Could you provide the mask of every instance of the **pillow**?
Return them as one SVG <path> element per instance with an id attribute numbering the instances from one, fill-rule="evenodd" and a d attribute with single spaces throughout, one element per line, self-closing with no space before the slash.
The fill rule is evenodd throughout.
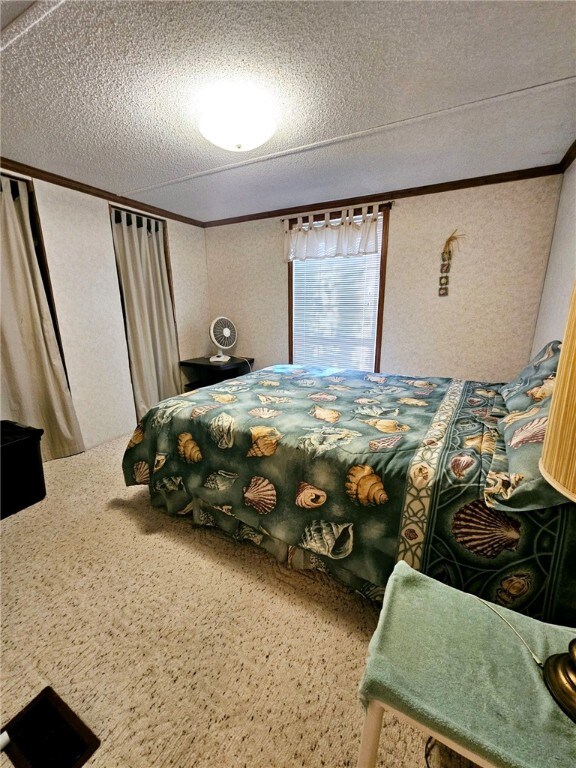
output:
<path id="1" fill-rule="evenodd" d="M 500 392 L 503 397 L 508 411 L 512 413 L 526 411 L 550 397 L 553 390 L 560 352 L 561 342 L 556 340 L 548 343 L 521 372 L 515 379 L 500 388 Z"/>
<path id="2" fill-rule="evenodd" d="M 526 511 L 559 505 L 566 503 L 567 499 L 544 479 L 539 470 L 539 463 L 549 414 L 551 394 L 543 396 L 540 400 L 531 396 L 527 410 L 510 412 L 498 420 L 498 430 L 503 439 L 497 441 L 484 489 L 484 497 L 486 505 L 497 509 Z M 540 390 L 543 385 L 536 385 L 535 389 Z"/>

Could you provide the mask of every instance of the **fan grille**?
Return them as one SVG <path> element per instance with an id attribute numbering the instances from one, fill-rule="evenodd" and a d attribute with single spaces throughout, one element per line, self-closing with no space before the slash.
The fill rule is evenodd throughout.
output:
<path id="1" fill-rule="evenodd" d="M 215 343 L 222 348 L 227 349 L 231 347 L 236 343 L 237 335 L 234 324 L 228 319 L 224 317 L 219 317 L 212 323 L 212 333 Z"/>

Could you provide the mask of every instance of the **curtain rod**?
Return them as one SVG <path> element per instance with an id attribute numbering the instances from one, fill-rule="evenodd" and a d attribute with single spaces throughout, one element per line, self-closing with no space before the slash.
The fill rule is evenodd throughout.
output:
<path id="1" fill-rule="evenodd" d="M 324 219 L 326 213 L 335 214 L 334 218 L 340 218 L 341 211 L 353 209 L 353 215 L 360 215 L 363 207 L 372 207 L 376 203 L 368 203 L 364 205 L 355 204 L 351 209 L 345 205 L 340 208 L 332 208 L 321 210 L 310 211 L 309 213 L 300 213 L 281 218 L 282 222 L 288 221 L 289 224 L 295 223 L 298 218 L 307 218 L 312 216 L 314 221 L 320 221 Z M 395 201 L 384 202 L 378 203 L 378 211 L 381 212 L 386 209 L 391 209 Z"/>
<path id="2" fill-rule="evenodd" d="M 148 219 L 160 221 L 166 223 L 166 219 L 159 216 L 155 216 L 137 209 L 128 207 L 127 206 L 119 205 L 109 202 L 109 207 L 115 210 L 122 210 Z"/>
<path id="3" fill-rule="evenodd" d="M 5 176 L 21 180 L 32 181 L 32 177 L 13 171 L 4 169 L 0 167 L 0 173 Z"/>

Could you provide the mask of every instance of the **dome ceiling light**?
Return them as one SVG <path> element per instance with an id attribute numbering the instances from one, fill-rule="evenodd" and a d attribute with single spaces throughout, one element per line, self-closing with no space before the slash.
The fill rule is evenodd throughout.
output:
<path id="1" fill-rule="evenodd" d="M 247 81 L 220 81 L 204 89 L 199 98 L 199 131 L 206 139 L 217 146 L 230 151 L 239 152 L 249 151 L 263 144 L 270 139 L 276 129 L 276 107 L 272 98 L 262 89 Z"/>

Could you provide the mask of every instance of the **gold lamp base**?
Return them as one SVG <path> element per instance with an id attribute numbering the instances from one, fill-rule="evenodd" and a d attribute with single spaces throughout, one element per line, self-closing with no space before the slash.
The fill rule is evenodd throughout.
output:
<path id="1" fill-rule="evenodd" d="M 545 662 L 543 672 L 546 685 L 557 703 L 571 720 L 576 723 L 576 637 L 569 643 L 569 649 L 567 653 L 551 655 Z"/>

